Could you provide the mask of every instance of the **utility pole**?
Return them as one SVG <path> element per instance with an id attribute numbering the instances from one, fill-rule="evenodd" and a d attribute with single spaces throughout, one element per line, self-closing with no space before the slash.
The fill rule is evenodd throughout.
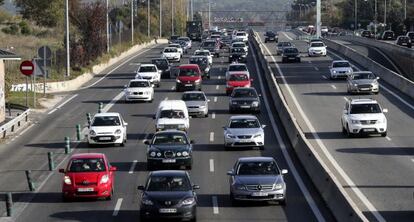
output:
<path id="1" fill-rule="evenodd" d="M 131 0 L 131 10 L 130 8 L 131 12 L 130 14 L 131 18 L 131 45 L 134 45 L 134 6 L 133 8 L 134 4 L 134 0 Z"/>
<path id="2" fill-rule="evenodd" d="M 171 35 L 174 35 L 174 0 L 171 0 Z"/>
<path id="3" fill-rule="evenodd" d="M 147 27 L 147 33 L 149 38 L 150 36 L 150 0 L 146 0 L 148 1 L 147 12 L 147 24 L 148 22 Z"/>
<path id="4" fill-rule="evenodd" d="M 110 40 L 109 31 L 109 4 L 108 0 L 106 0 L 106 29 L 107 45 L 107 51 L 109 54 L 109 38 Z"/>
<path id="5" fill-rule="evenodd" d="M 377 34 L 377 25 L 378 21 L 377 6 L 377 0 L 375 0 L 374 11 L 374 15 L 375 13 L 374 18 L 375 16 L 374 23 L 374 38 L 376 38 Z"/>
<path id="6" fill-rule="evenodd" d="M 387 18 L 387 0 L 385 0 L 384 7 L 384 19 L 385 29 L 387 25 L 386 16 Z"/>
<path id="7" fill-rule="evenodd" d="M 159 38 L 163 37 L 162 36 L 162 0 L 159 0 Z"/>
<path id="8" fill-rule="evenodd" d="M 407 17 L 407 0 L 404 0 L 404 18 L 406 21 Z"/>
<path id="9" fill-rule="evenodd" d="M 70 75 L 70 54 L 69 37 L 70 37 L 69 32 L 69 8 L 68 1 L 70 0 L 66 0 L 65 3 L 65 17 L 66 35 L 66 76 L 69 77 Z M 35 76 L 34 78 L 36 78 Z"/>
<path id="10" fill-rule="evenodd" d="M 190 6 L 191 20 L 192 22 L 194 20 L 194 16 L 193 5 L 193 0 L 190 0 Z"/>
<path id="11" fill-rule="evenodd" d="M 355 15 L 354 22 L 354 32 L 356 31 L 358 26 L 356 25 L 358 24 L 357 21 L 357 14 L 358 16 L 357 11 L 357 4 L 358 4 L 357 0 L 355 0 L 354 3 L 355 8 L 354 9 L 354 17 Z"/>
<path id="12" fill-rule="evenodd" d="M 321 34 L 321 0 L 317 0 L 316 3 L 317 10 L 316 15 L 317 13 L 316 20 L 316 37 L 319 38 L 320 38 Z"/>
<path id="13" fill-rule="evenodd" d="M 211 4 L 210 0 L 209 0 L 208 5 L 208 25 L 210 31 L 211 29 Z"/>

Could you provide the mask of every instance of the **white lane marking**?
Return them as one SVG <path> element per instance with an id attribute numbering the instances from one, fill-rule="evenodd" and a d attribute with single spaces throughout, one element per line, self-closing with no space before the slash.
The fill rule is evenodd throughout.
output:
<path id="1" fill-rule="evenodd" d="M 323 80 L 324 79 L 329 79 L 324 75 L 322 75 Z"/>
<path id="2" fill-rule="evenodd" d="M 316 141 L 322 151 L 347 184 L 342 184 L 349 186 L 358 197 L 363 203 L 366 207 L 374 216 L 377 220 L 381 222 L 385 222 L 385 220 L 375 207 L 372 204 L 368 199 L 355 184 L 351 179 L 340 166 L 330 153 L 316 132 L 317 132 L 306 115 L 296 98 L 290 86 L 287 82 L 283 73 L 279 66 L 276 62 L 273 56 L 270 56 L 275 64 L 278 71 L 281 76 L 283 82 L 286 86 L 286 88 L 299 112 Z M 266 51 L 270 54 L 269 49 L 264 45 Z M 275 80 L 274 79 L 274 83 L 277 84 Z"/>
<path id="3" fill-rule="evenodd" d="M 214 172 L 214 159 L 211 159 L 209 160 L 210 172 Z"/>
<path id="4" fill-rule="evenodd" d="M 168 97 L 166 97 L 165 96 L 164 101 L 168 100 Z"/>
<path id="5" fill-rule="evenodd" d="M 311 64 L 312 63 L 309 59 L 308 63 Z"/>
<path id="6" fill-rule="evenodd" d="M 124 92 L 122 92 L 120 93 L 111 100 L 108 104 L 103 107 L 102 111 L 103 113 L 108 112 L 108 110 L 112 108 L 116 103 L 118 101 L 124 96 Z"/>
<path id="7" fill-rule="evenodd" d="M 330 86 L 334 89 L 336 89 L 338 88 L 334 85 L 332 85 Z"/>
<path id="8" fill-rule="evenodd" d="M 26 128 L 22 131 L 14 138 L 13 137 L 13 141 L 16 137 L 18 137 L 22 135 L 36 124 L 32 124 L 34 125 L 31 125 Z"/>
<path id="9" fill-rule="evenodd" d="M 216 85 L 216 90 L 219 90 L 219 85 Z"/>
<path id="10" fill-rule="evenodd" d="M 155 46 L 150 47 L 147 49 L 138 53 L 131 57 L 126 60 L 117 66 L 115 67 L 102 77 L 95 82 L 90 85 L 83 87 L 79 88 L 82 89 L 86 89 L 95 85 L 102 81 L 104 79 L 113 72 L 122 66 L 129 62 L 133 59 L 146 52 L 151 50 L 152 49 L 158 45 L 153 45 Z"/>
<path id="11" fill-rule="evenodd" d="M 273 115 L 269 115 L 269 119 L 270 119 L 273 130 L 278 142 L 279 142 L 280 148 L 285 159 L 291 171 L 293 176 L 297 182 L 300 189 L 317 220 L 320 222 L 325 222 L 325 220 L 309 191 L 305 185 L 296 168 L 286 148 L 286 145 L 283 139 L 274 119 Z M 262 97 L 264 100 L 266 109 L 269 114 L 272 113 L 270 107 L 267 95 Z M 263 94 L 266 94 L 261 76 L 262 75 L 257 75 L 259 79 L 260 87 Z M 253 54 L 254 62 L 255 62 L 256 72 L 259 74 L 260 72 L 255 54 Z M 271 69 L 271 76 L 274 84 L 277 85 L 277 83 L 273 72 Z M 273 56 L 270 56 L 275 63 L 278 70 L 280 71 L 280 67 L 277 64 Z M 270 55 L 270 52 L 265 45 L 266 50 Z M 286 86 L 288 86 L 285 81 Z"/>
<path id="12" fill-rule="evenodd" d="M 130 168 L 129 173 L 129 174 L 133 174 L 135 168 L 138 161 L 136 160 L 134 160 Z"/>
<path id="13" fill-rule="evenodd" d="M 121 207 L 123 199 L 124 198 L 120 198 L 118 199 L 113 212 L 112 216 L 117 216 Z"/>
<path id="14" fill-rule="evenodd" d="M 214 132 L 210 132 L 210 137 L 209 138 L 210 142 L 214 142 Z"/>
<path id="15" fill-rule="evenodd" d="M 293 40 L 290 36 L 289 37 L 287 33 L 283 32 L 281 33 L 286 36 L 286 39 L 287 37 L 290 41 L 294 41 Z"/>
<path id="16" fill-rule="evenodd" d="M 216 117 L 216 115 L 214 111 L 212 114 L 212 119 L 215 119 Z"/>
<path id="17" fill-rule="evenodd" d="M 214 97 L 214 102 L 217 102 L 217 97 Z"/>
<path id="18" fill-rule="evenodd" d="M 398 73 L 403 73 L 395 64 L 394 62 L 390 60 L 390 58 L 381 51 L 374 47 L 373 48 L 373 49 L 382 55 L 394 68 L 394 69 L 398 71 Z"/>
<path id="19" fill-rule="evenodd" d="M 47 114 L 49 115 L 53 113 L 64 106 L 64 105 L 79 95 L 77 94 L 76 94 L 72 96 L 58 106 L 54 109 Z"/>
<path id="20" fill-rule="evenodd" d="M 314 67 L 315 71 L 319 71 L 319 68 L 318 67 Z"/>
<path id="21" fill-rule="evenodd" d="M 175 86 L 173 86 L 172 85 L 171 90 L 174 90 L 175 88 Z"/>
<path id="22" fill-rule="evenodd" d="M 412 162 L 414 162 L 414 159 L 411 159 Z"/>
<path id="23" fill-rule="evenodd" d="M 221 76 L 218 76 L 218 79 L 221 79 Z"/>
<path id="24" fill-rule="evenodd" d="M 385 138 L 389 141 L 393 140 L 389 137 L 387 136 L 386 136 Z"/>
<path id="25" fill-rule="evenodd" d="M 217 196 L 212 196 L 213 211 L 214 214 L 219 214 L 219 210 Z"/>
<path id="26" fill-rule="evenodd" d="M 348 101 L 348 98 L 347 97 L 343 97 L 345 101 Z"/>
<path id="27" fill-rule="evenodd" d="M 411 104 L 395 93 L 393 92 L 382 84 L 380 84 L 380 87 L 387 91 L 389 93 L 396 98 L 401 102 L 413 110 L 414 110 L 414 105 Z M 330 53 L 339 58 L 343 60 L 345 60 L 344 58 L 335 53 L 331 51 L 329 51 Z M 353 64 L 351 62 L 352 67 L 356 69 L 358 71 L 360 71 L 360 69 Z"/>

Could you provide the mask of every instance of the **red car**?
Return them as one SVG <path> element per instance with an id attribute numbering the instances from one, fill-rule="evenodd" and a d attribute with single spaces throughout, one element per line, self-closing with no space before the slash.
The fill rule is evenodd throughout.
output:
<path id="1" fill-rule="evenodd" d="M 66 169 L 59 169 L 59 172 L 64 173 L 62 189 L 63 200 L 66 201 L 70 199 L 81 198 L 103 198 L 110 200 L 112 197 L 114 190 L 114 171 L 116 171 L 116 167 L 110 166 L 109 162 L 105 155 L 100 153 L 83 153 L 81 154 L 76 154 L 71 157 Z"/>
<path id="2" fill-rule="evenodd" d="M 228 81 L 227 79 L 226 94 L 229 95 L 232 93 L 232 92 L 234 88 L 239 87 L 251 87 L 251 83 L 253 80 L 249 78 L 249 77 L 247 74 L 243 73 L 235 73 L 230 75 Z"/>
<path id="3" fill-rule="evenodd" d="M 178 69 L 179 69 L 179 72 L 176 79 L 176 90 L 177 92 L 181 91 L 190 90 L 197 90 L 201 91 L 202 81 L 202 73 L 198 65 L 196 64 L 187 64 L 183 65 L 180 65 Z"/>

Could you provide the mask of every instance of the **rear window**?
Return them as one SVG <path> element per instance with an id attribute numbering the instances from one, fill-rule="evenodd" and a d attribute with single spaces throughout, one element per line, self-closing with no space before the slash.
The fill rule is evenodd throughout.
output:
<path id="1" fill-rule="evenodd" d="M 294 48 L 287 48 L 283 50 L 285 51 L 283 52 L 288 53 L 298 53 L 298 49 Z"/>
<path id="2" fill-rule="evenodd" d="M 181 110 L 162 110 L 160 113 L 160 118 L 185 118 L 184 112 Z"/>
<path id="3" fill-rule="evenodd" d="M 69 164 L 68 172 L 101 172 L 106 170 L 106 167 L 102 158 L 83 158 L 81 159 L 72 159 L 70 163 Z"/>
<path id="4" fill-rule="evenodd" d="M 324 47 L 325 46 L 324 43 L 315 42 L 311 44 L 311 47 Z"/>
<path id="5" fill-rule="evenodd" d="M 246 33 L 238 33 L 235 35 L 240 36 L 246 36 Z"/>
<path id="6" fill-rule="evenodd" d="M 245 51 L 245 49 L 243 48 L 232 48 L 231 53 L 244 53 Z"/>
<path id="7" fill-rule="evenodd" d="M 231 81 L 247 81 L 248 79 L 247 75 L 243 74 L 233 74 L 235 75 L 231 75 L 229 79 Z"/>
<path id="8" fill-rule="evenodd" d="M 200 93 L 184 93 L 182 97 L 182 100 L 185 101 L 205 101 L 206 98 L 205 98 L 204 94 Z"/>
<path id="9" fill-rule="evenodd" d="M 164 52 L 169 53 L 178 52 L 177 48 L 168 48 L 164 49 Z"/>

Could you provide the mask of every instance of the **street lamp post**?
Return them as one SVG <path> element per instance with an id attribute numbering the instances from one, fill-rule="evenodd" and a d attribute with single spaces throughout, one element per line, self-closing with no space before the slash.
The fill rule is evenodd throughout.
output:
<path id="1" fill-rule="evenodd" d="M 171 35 L 174 35 L 174 0 L 171 0 Z"/>
<path id="2" fill-rule="evenodd" d="M 194 20 L 194 16 L 193 18 L 194 15 L 193 6 L 193 0 L 190 0 L 190 6 L 191 20 L 192 21 Z"/>
<path id="3" fill-rule="evenodd" d="M 162 0 L 159 0 L 159 36 L 161 39 L 162 35 Z"/>
<path id="4" fill-rule="evenodd" d="M 134 43 L 134 6 L 133 8 L 134 4 L 134 0 L 131 0 L 131 10 L 130 8 L 131 12 L 130 14 L 131 18 L 131 45 L 135 44 Z"/>
<path id="5" fill-rule="evenodd" d="M 65 3 L 65 17 L 66 35 L 66 76 L 70 76 L 70 54 L 69 37 L 69 9 L 68 0 L 66 0 Z"/>
<path id="6" fill-rule="evenodd" d="M 148 5 L 147 6 L 147 34 L 149 38 L 150 36 L 150 0 L 147 0 Z"/>
<path id="7" fill-rule="evenodd" d="M 209 0 L 208 5 L 208 25 L 210 31 L 211 29 L 211 4 L 210 0 Z"/>
<path id="8" fill-rule="evenodd" d="M 107 52 L 109 52 L 109 38 L 110 40 L 109 31 L 109 2 L 110 1 L 106 0 L 106 29 L 107 45 Z"/>
<path id="9" fill-rule="evenodd" d="M 317 0 L 316 3 L 316 12 L 317 10 L 316 15 L 317 13 L 316 20 L 316 37 L 319 38 L 320 38 L 321 34 L 321 0 Z"/>
<path id="10" fill-rule="evenodd" d="M 355 10 L 354 14 L 355 18 L 354 19 L 354 31 L 358 30 L 357 29 L 357 14 L 358 16 L 357 11 L 357 2 L 358 4 L 357 0 L 354 1 L 355 7 L 354 12 Z"/>

